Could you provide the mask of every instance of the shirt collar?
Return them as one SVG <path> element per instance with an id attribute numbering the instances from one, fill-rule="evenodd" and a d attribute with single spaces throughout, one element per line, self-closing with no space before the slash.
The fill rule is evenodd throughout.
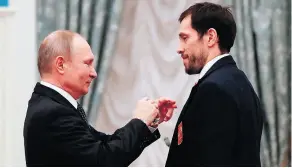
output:
<path id="1" fill-rule="evenodd" d="M 224 54 L 217 56 L 211 60 L 204 66 L 199 75 L 199 79 L 201 79 L 207 72 L 216 62 L 224 57 L 229 56 L 231 55 L 228 53 L 226 54 Z"/>
<path id="2" fill-rule="evenodd" d="M 65 98 L 77 109 L 77 102 L 69 93 L 58 87 L 50 83 L 43 81 L 42 81 L 39 83 L 54 90 L 60 94 Z"/>

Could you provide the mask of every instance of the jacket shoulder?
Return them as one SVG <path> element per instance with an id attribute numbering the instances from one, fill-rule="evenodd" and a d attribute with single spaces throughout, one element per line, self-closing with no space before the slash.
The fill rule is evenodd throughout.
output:
<path id="1" fill-rule="evenodd" d="M 62 114 L 66 113 L 71 115 L 75 115 L 76 113 L 73 109 L 57 102 L 48 97 L 35 94 L 33 94 L 32 98 L 29 100 L 26 117 L 25 121 L 25 125 L 27 123 L 35 123 L 42 124 L 40 123 L 46 124 L 43 122 L 49 121 L 57 117 Z"/>

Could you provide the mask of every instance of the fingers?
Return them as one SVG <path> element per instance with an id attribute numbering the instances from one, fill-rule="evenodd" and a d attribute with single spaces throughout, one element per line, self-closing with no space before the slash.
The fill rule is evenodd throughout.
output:
<path id="1" fill-rule="evenodd" d="M 160 120 L 159 117 L 156 116 L 159 116 L 159 110 L 157 109 L 155 109 L 151 119 L 152 122 L 151 123 L 152 126 L 158 125 Z"/>
<path id="2" fill-rule="evenodd" d="M 158 108 L 158 102 L 154 100 L 150 100 L 150 103 L 154 105 Z"/>
<path id="3" fill-rule="evenodd" d="M 169 109 L 165 117 L 164 116 L 164 121 L 167 121 L 171 119 L 172 118 L 174 109 Z"/>
<path id="4" fill-rule="evenodd" d="M 150 104 L 158 105 L 158 102 L 154 100 L 150 100 L 148 97 L 144 97 L 139 101 L 146 101 L 152 103 Z"/>
<path id="5" fill-rule="evenodd" d="M 177 108 L 176 101 L 172 100 L 171 99 L 166 97 L 162 97 L 158 99 L 154 100 L 151 100 L 147 97 L 145 97 L 140 100 L 145 101 L 149 101 L 153 104 L 160 108 L 160 107 L 163 108 Z"/>
<path id="6" fill-rule="evenodd" d="M 175 104 L 173 104 L 172 108 L 177 108 L 177 105 Z"/>
<path id="7" fill-rule="evenodd" d="M 175 104 L 171 104 L 166 103 L 158 105 L 158 107 L 161 113 L 166 114 L 167 113 L 169 109 L 173 109 L 177 108 L 177 105 Z"/>
<path id="8" fill-rule="evenodd" d="M 168 121 L 172 118 L 173 114 L 175 108 L 177 108 L 176 102 L 175 101 L 165 97 L 162 97 L 158 99 L 158 105 L 160 112 L 160 120 L 164 121 Z"/>
<path id="9" fill-rule="evenodd" d="M 153 121 L 155 122 L 153 122 L 149 125 L 154 128 L 157 128 L 159 124 L 160 123 Z"/>
<path id="10" fill-rule="evenodd" d="M 150 99 L 148 97 L 144 97 L 140 100 L 143 101 L 148 101 Z"/>
<path id="11" fill-rule="evenodd" d="M 145 107 L 145 109 L 147 105 L 150 113 L 151 110 L 151 113 L 148 119 L 150 125 L 153 126 L 157 127 L 160 123 L 167 121 L 169 121 L 173 115 L 174 108 L 177 108 L 176 102 L 175 101 L 165 97 L 162 97 L 158 99 L 154 100 L 149 99 L 148 97 L 145 97 L 141 99 L 141 106 L 143 103 Z"/>
<path id="12" fill-rule="evenodd" d="M 177 102 L 169 98 L 165 97 L 162 97 L 158 99 L 159 102 L 164 103 L 169 103 L 172 104 Z"/>
<path id="13" fill-rule="evenodd" d="M 152 100 L 151 100 L 147 97 L 143 97 L 145 98 L 140 99 L 137 104 L 136 108 L 134 112 L 134 117 L 137 118 L 142 119 L 146 124 L 150 124 L 156 117 L 159 113 L 158 106 L 156 102 Z"/>
<path id="14" fill-rule="evenodd" d="M 157 100 L 164 101 L 174 101 L 175 103 L 175 101 L 167 97 L 161 97 Z"/>
<path id="15" fill-rule="evenodd" d="M 150 102 L 150 103 L 152 106 L 152 113 L 153 111 L 152 115 L 153 121 L 155 119 L 158 114 L 159 116 L 159 110 L 157 106 L 156 107 L 155 103 Z"/>
<path id="16" fill-rule="evenodd" d="M 170 99 L 165 97 L 162 97 L 158 99 L 158 105 L 159 107 L 163 106 L 167 108 L 177 108 L 176 101 Z"/>
<path id="17" fill-rule="evenodd" d="M 166 100 L 162 100 L 164 101 L 159 101 L 159 103 L 157 104 L 161 105 L 165 105 L 172 106 L 176 104 L 177 103 L 172 101 Z"/>
<path id="18" fill-rule="evenodd" d="M 157 108 L 158 110 L 158 104 L 155 100 L 151 100 L 147 97 L 143 97 L 140 101 L 142 101 L 143 103 L 143 101 L 154 105 L 156 109 Z"/>

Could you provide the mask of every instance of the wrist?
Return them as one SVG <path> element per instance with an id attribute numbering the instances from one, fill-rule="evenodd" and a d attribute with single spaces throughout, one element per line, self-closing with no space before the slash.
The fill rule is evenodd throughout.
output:
<path id="1" fill-rule="evenodd" d="M 148 121 L 141 118 L 135 117 L 135 118 L 140 120 L 144 123 L 145 123 L 146 126 L 149 126 L 151 124 L 147 122 Z"/>

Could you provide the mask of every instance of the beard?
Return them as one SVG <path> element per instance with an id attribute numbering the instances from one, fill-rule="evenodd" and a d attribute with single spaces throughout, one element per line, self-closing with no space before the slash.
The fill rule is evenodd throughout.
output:
<path id="1" fill-rule="evenodd" d="M 191 75 L 195 74 L 199 74 L 201 72 L 202 68 L 198 69 L 193 67 L 190 67 L 185 69 L 186 74 Z"/>
<path id="2" fill-rule="evenodd" d="M 190 55 L 189 60 L 189 66 L 187 67 L 185 67 L 185 72 L 190 75 L 197 74 L 199 74 L 203 68 L 205 64 L 207 59 L 207 55 L 202 52 L 201 52 L 198 57 L 194 56 L 195 55 Z"/>

